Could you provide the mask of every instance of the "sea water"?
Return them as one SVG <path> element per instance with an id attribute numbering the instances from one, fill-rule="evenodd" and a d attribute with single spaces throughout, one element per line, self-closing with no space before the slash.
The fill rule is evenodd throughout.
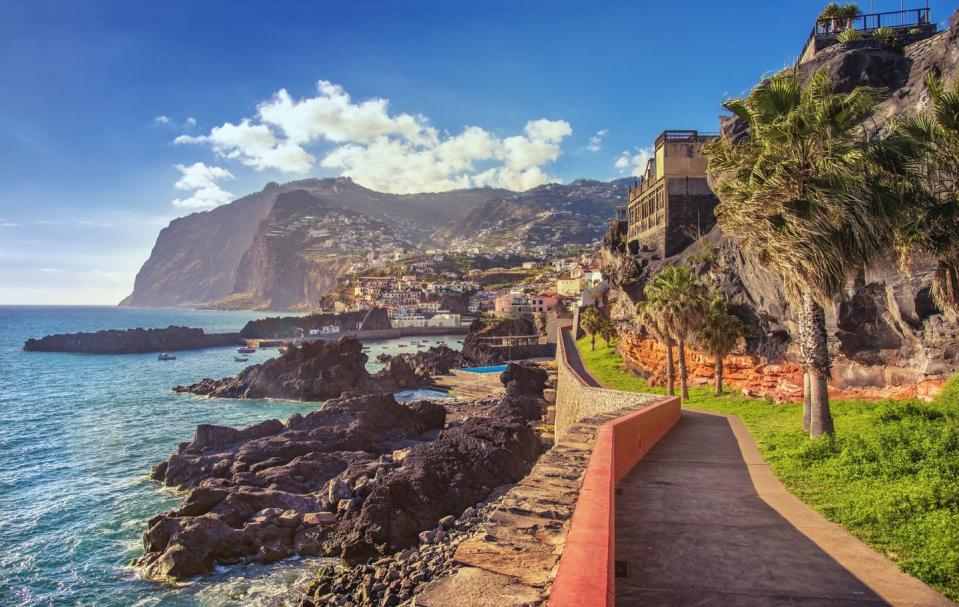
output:
<path id="1" fill-rule="evenodd" d="M 298 604 L 298 593 L 323 559 L 290 559 L 269 565 L 234 565 L 177 586 L 142 580 L 128 562 L 142 554 L 141 536 L 151 516 L 178 506 L 184 497 L 147 479 L 150 468 L 173 453 L 180 442 L 191 440 L 196 424 L 209 423 L 237 426 L 314 410 L 320 404 L 290 401 L 212 399 L 171 392 L 171 386 L 231 375 L 278 354 L 275 349 L 262 349 L 249 356 L 249 362 L 234 362 L 234 347 L 175 352 L 176 361 L 157 361 L 157 354 L 101 355 L 25 352 L 21 348 L 27 337 L 113 328 L 184 326 L 200 327 L 209 332 L 238 331 L 246 321 L 276 313 L 98 307 L 0 307 L 0 605 L 201 606 Z M 379 353 L 414 352 L 444 342 L 457 349 L 461 342 L 455 336 L 385 340 L 368 344 L 369 369 L 374 372 L 383 366 L 374 359 Z M 397 396 L 404 399 L 441 397 L 432 391 L 407 391 Z"/>

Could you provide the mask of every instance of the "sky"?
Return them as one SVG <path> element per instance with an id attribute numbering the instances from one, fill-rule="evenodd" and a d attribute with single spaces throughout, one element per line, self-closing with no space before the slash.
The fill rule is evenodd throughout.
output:
<path id="1" fill-rule="evenodd" d="M 159 231 L 172 219 L 223 204 L 275 181 L 344 175 L 372 189 L 401 193 L 487 185 L 521 190 L 545 183 L 630 176 L 641 166 L 656 135 L 665 129 L 717 130 L 722 100 L 744 94 L 761 76 L 793 64 L 823 2 L 512 0 L 184 1 L 0 0 L 0 304 L 115 304 L 131 291 L 136 272 L 148 256 Z M 932 19 L 945 22 L 953 6 L 932 0 Z M 861 2 L 863 10 L 899 10 L 899 1 Z"/>

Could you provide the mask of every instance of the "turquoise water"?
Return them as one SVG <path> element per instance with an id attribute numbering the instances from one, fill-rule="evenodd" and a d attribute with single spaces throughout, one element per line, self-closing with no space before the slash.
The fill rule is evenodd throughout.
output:
<path id="1" fill-rule="evenodd" d="M 494 373 L 500 373 L 505 371 L 508 367 L 508 365 L 498 365 L 494 366 L 474 367 L 462 368 L 458 370 L 471 373 L 485 374 Z"/>
<path id="2" fill-rule="evenodd" d="M 268 566 L 233 566 L 181 586 L 163 585 L 141 579 L 127 564 L 142 552 L 140 537 L 150 516 L 177 506 L 182 498 L 144 478 L 154 464 L 168 457 L 180 442 L 191 439 L 196 424 L 213 423 L 237 426 L 312 410 L 318 404 L 283 401 L 209 399 L 171 393 L 171 386 L 235 374 L 243 368 L 276 355 L 276 350 L 262 350 L 250 355 L 249 363 L 234 362 L 234 348 L 178 352 L 176 361 L 158 361 L 155 354 L 119 356 L 22 352 L 23 340 L 53 333 L 136 327 L 195 326 L 210 331 L 238 331 L 247 320 L 270 315 L 266 313 L 99 307 L 0 307 L 0 605 L 178 606 L 284 605 L 318 564 L 293 559 Z M 445 341 L 455 347 L 458 338 L 433 337 L 383 341 L 369 344 L 370 370 L 382 367 L 374 359 L 380 352 L 409 352 Z M 406 398 L 437 396 L 427 391 L 402 394 Z"/>

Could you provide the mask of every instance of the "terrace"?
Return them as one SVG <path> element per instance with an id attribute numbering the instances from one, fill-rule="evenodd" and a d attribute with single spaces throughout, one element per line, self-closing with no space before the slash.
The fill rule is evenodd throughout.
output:
<path id="1" fill-rule="evenodd" d="M 800 64 L 809 60 L 819 52 L 840 42 L 840 34 L 850 30 L 860 32 L 863 40 L 874 39 L 877 32 L 891 31 L 893 39 L 903 45 L 932 36 L 937 32 L 937 25 L 931 21 L 931 12 L 929 7 L 886 12 L 866 13 L 853 16 L 838 16 L 818 18 L 800 54 Z"/>

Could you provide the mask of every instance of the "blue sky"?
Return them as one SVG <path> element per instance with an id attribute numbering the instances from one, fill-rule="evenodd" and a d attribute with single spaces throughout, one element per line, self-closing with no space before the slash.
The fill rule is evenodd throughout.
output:
<path id="1" fill-rule="evenodd" d="M 173 218 L 260 189 L 267 181 L 345 174 L 374 188 L 401 192 L 486 184 L 521 188 L 548 180 L 609 179 L 629 174 L 655 136 L 665 128 L 716 130 L 722 98 L 742 94 L 762 75 L 794 62 L 822 2 L 610 2 L 577 0 L 276 2 L 208 1 L 0 1 L 0 304 L 113 304 L 127 294 L 160 229 Z M 947 20 L 951 6 L 931 1 L 934 20 Z M 863 9 L 897 10 L 900 2 L 862 2 Z"/>

